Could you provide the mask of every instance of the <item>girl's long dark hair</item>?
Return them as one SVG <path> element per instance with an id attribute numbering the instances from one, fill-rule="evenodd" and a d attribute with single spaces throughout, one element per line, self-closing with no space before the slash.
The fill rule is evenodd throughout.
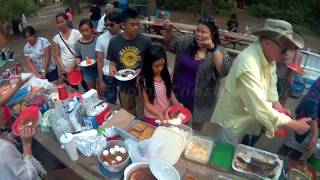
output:
<path id="1" fill-rule="evenodd" d="M 142 70 L 142 77 L 140 83 L 142 88 L 145 88 L 148 98 L 151 103 L 153 103 L 155 98 L 154 75 L 152 66 L 154 62 L 162 58 L 165 60 L 165 64 L 163 69 L 160 75 L 165 84 L 166 88 L 166 92 L 168 99 L 170 99 L 172 90 L 172 84 L 171 79 L 168 68 L 167 67 L 167 59 L 165 51 L 161 46 L 155 45 L 151 45 L 146 51 L 145 53 L 143 65 Z"/>
<path id="2" fill-rule="evenodd" d="M 213 34 L 212 40 L 215 46 L 215 47 L 220 44 L 221 44 L 220 39 L 219 30 L 216 21 L 213 17 L 203 16 L 204 17 L 200 17 L 199 21 L 198 19 L 198 24 L 202 24 L 206 26 L 210 29 L 211 34 Z M 194 57 L 194 56 L 199 49 L 200 48 L 197 43 L 195 39 L 194 39 L 192 43 L 190 44 L 188 48 L 188 52 L 190 52 L 192 57 Z"/>

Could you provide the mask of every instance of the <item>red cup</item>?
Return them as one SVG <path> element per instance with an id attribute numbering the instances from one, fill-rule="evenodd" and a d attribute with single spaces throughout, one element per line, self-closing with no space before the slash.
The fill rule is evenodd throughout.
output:
<path id="1" fill-rule="evenodd" d="M 60 100 L 64 100 L 68 98 L 68 94 L 67 89 L 65 84 L 61 84 L 56 88 L 58 88 L 58 92 L 59 98 Z"/>

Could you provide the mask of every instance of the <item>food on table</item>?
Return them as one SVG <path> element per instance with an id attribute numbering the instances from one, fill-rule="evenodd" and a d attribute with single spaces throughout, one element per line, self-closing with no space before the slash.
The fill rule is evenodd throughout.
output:
<path id="1" fill-rule="evenodd" d="M 127 70 L 121 73 L 121 75 L 122 77 L 126 77 L 133 76 L 135 73 L 132 71 Z"/>
<path id="2" fill-rule="evenodd" d="M 132 180 L 157 180 L 157 178 L 152 174 L 151 170 L 147 167 L 142 167 L 144 168 L 140 168 L 136 170 L 131 174 L 129 179 Z"/>
<path id="3" fill-rule="evenodd" d="M 89 57 L 87 57 L 86 60 L 86 65 L 90 65 L 91 63 L 91 61 Z"/>
<path id="4" fill-rule="evenodd" d="M 0 94 L 5 94 L 8 90 L 12 88 L 10 84 L 11 83 L 5 83 L 7 84 L 3 84 L 0 88 Z"/>
<path id="5" fill-rule="evenodd" d="M 154 132 L 154 128 L 148 127 L 147 125 L 140 123 L 138 123 L 136 124 L 132 127 L 127 130 L 127 132 L 135 138 L 141 141 L 151 138 L 151 136 L 152 136 Z"/>
<path id="6" fill-rule="evenodd" d="M 185 177 L 184 176 L 184 180 L 198 180 L 196 178 L 190 175 L 189 175 Z"/>
<path id="7" fill-rule="evenodd" d="M 114 165 L 119 164 L 123 162 L 128 158 L 128 154 L 127 150 L 123 147 L 121 147 L 117 145 L 114 145 L 116 146 L 110 148 L 103 151 L 101 155 L 101 159 L 105 165 Z"/>
<path id="8" fill-rule="evenodd" d="M 265 154 L 261 154 L 257 152 L 252 151 L 248 151 L 246 152 L 240 152 L 236 154 L 235 165 L 236 168 L 243 170 L 243 171 L 252 173 L 257 174 L 263 177 L 273 178 L 276 174 L 279 166 L 279 162 L 269 155 Z"/>
<path id="9" fill-rule="evenodd" d="M 13 106 L 13 110 L 14 114 L 20 114 L 22 110 L 22 108 L 20 104 L 16 104 Z"/>
<path id="10" fill-rule="evenodd" d="M 185 154 L 186 158 L 203 163 L 207 163 L 209 160 L 213 146 L 213 142 L 207 139 L 197 136 L 193 136 L 191 141 L 186 150 Z"/>
<path id="11" fill-rule="evenodd" d="M 45 103 L 46 100 L 45 95 L 41 94 L 31 94 L 29 95 L 25 98 L 24 103 L 27 106 L 31 106 L 33 105 L 40 106 Z"/>
<path id="12" fill-rule="evenodd" d="M 291 169 L 298 172 L 292 174 L 301 174 L 299 175 L 301 176 L 308 179 L 314 179 L 313 176 L 313 172 L 311 167 L 310 166 L 310 165 L 305 166 L 305 165 L 302 164 L 304 163 L 295 163 L 297 164 L 293 164 L 295 165 L 291 167 L 294 169 Z M 293 178 L 294 180 L 298 178 Z M 300 177 L 298 175 L 296 176 Z M 301 179 L 303 179 L 302 177 Z"/>

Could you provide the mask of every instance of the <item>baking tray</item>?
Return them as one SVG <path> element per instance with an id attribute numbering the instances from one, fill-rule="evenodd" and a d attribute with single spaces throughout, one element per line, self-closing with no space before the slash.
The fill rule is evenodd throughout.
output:
<path id="1" fill-rule="evenodd" d="M 189 144 L 184 153 L 184 157 L 187 159 L 204 164 L 208 164 L 209 163 L 212 151 L 213 148 L 215 144 L 213 140 L 203 136 L 193 135 Z M 190 151 L 189 149 L 193 141 L 201 141 L 205 143 L 206 143 L 208 152 L 208 156 L 206 160 L 200 159 L 196 157 L 190 155 L 189 151 Z"/>
<path id="2" fill-rule="evenodd" d="M 234 170 L 242 173 L 254 175 L 262 179 L 269 180 L 278 180 L 281 175 L 282 170 L 283 166 L 283 161 L 275 154 L 265 151 L 247 146 L 240 144 L 238 145 L 237 145 L 232 163 L 232 167 Z M 263 177 L 260 175 L 259 174 L 246 171 L 237 167 L 235 163 L 236 163 L 237 155 L 240 153 L 252 153 L 252 155 L 253 157 L 258 156 L 265 158 L 265 160 L 276 161 L 278 162 L 278 165 L 275 171 L 275 175 L 273 178 Z"/>
<path id="3" fill-rule="evenodd" d="M 156 127 L 149 124 L 140 120 L 136 119 L 137 120 L 134 120 L 130 122 L 129 123 L 124 129 L 129 137 L 135 140 L 141 141 L 140 140 L 136 138 L 129 133 L 128 134 L 128 130 L 132 129 L 134 127 L 139 124 L 141 124 L 145 126 L 146 128 L 150 128 L 154 130 L 156 129 Z M 151 139 L 152 134 L 150 137 Z"/>

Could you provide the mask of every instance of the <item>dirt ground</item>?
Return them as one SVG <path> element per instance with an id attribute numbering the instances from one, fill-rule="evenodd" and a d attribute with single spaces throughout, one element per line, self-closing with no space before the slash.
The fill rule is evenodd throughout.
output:
<path id="1" fill-rule="evenodd" d="M 34 26 L 39 36 L 42 36 L 52 40 L 53 36 L 58 32 L 55 21 L 55 15 L 60 12 L 64 12 L 65 7 L 60 4 L 51 4 L 41 9 L 34 17 L 28 18 L 28 23 L 24 25 L 30 25 Z M 241 32 L 245 32 L 245 27 L 248 25 L 257 27 L 262 27 L 265 18 L 258 18 L 247 15 L 245 10 L 239 9 L 235 9 L 240 25 L 239 30 Z M 25 43 L 24 39 L 20 36 L 10 36 L 5 44 L 0 44 L 0 49 L 7 47 L 21 55 L 23 47 Z M 172 12 L 172 22 L 178 22 L 188 24 L 196 24 L 199 16 L 196 16 L 189 12 Z M 320 53 L 320 38 L 305 33 L 301 33 L 305 41 L 305 49 L 309 48 L 313 51 Z M 82 6 L 82 13 L 79 15 L 74 15 L 74 20 L 76 28 L 81 18 L 88 17 L 89 8 L 87 4 L 86 6 Z M 226 23 L 229 17 L 221 15 L 217 17 L 220 28 L 226 29 Z"/>

